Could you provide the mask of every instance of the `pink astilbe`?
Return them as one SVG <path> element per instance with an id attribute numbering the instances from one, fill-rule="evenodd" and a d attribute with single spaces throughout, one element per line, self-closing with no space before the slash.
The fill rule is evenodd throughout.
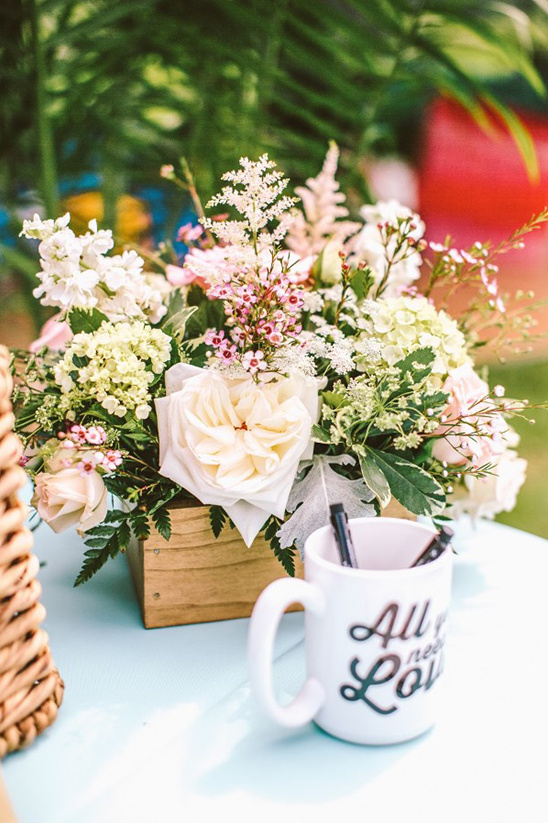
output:
<path id="1" fill-rule="evenodd" d="M 342 245 L 347 238 L 355 233 L 361 228 L 361 224 L 343 220 L 350 213 L 344 205 L 346 197 L 339 189 L 339 184 L 335 178 L 339 155 L 338 145 L 332 142 L 327 153 L 321 172 L 316 177 L 307 179 L 305 186 L 295 188 L 295 192 L 302 200 L 304 213 L 298 211 L 289 229 L 286 241 L 288 247 L 302 257 L 321 253 L 328 240 L 335 238 L 340 239 Z"/>

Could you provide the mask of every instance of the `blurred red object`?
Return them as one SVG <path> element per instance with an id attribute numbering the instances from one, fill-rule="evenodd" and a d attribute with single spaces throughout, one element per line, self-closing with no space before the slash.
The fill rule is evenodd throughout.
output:
<path id="1" fill-rule="evenodd" d="M 548 118 L 536 114 L 520 113 L 520 117 L 532 135 L 536 146 L 540 172 L 538 182 L 528 178 L 522 159 L 511 136 L 501 128 L 494 134 L 486 134 L 463 108 L 447 100 L 437 100 L 427 113 L 423 141 L 423 151 L 419 171 L 419 212 L 427 225 L 427 240 L 443 241 L 448 234 L 453 238 L 454 245 L 460 248 L 470 247 L 476 240 L 492 242 L 495 246 L 548 205 Z M 524 250 L 510 252 L 499 257 L 500 272 L 498 277 L 501 293 L 515 293 L 517 289 L 533 290 L 538 299 L 548 298 L 548 230 L 544 227 L 524 237 Z M 535 333 L 548 333 L 548 311 L 543 309 L 535 314 L 539 324 Z M 456 315 L 465 308 L 467 297 L 464 291 L 453 300 L 450 307 Z M 536 354 L 546 352 L 548 344 L 545 339 L 533 346 Z"/>
<path id="2" fill-rule="evenodd" d="M 528 178 L 523 161 L 511 136 L 493 121 L 496 131 L 492 134 L 485 133 L 461 106 L 446 100 L 438 100 L 431 108 L 427 117 L 419 182 L 419 193 L 422 216 L 428 220 L 429 215 L 446 215 L 460 222 L 496 225 L 507 232 L 524 223 L 534 213 L 541 211 L 548 203 L 548 118 L 528 113 L 520 113 L 520 117 L 533 137 L 537 150 L 540 172 L 539 182 L 533 182 Z"/>

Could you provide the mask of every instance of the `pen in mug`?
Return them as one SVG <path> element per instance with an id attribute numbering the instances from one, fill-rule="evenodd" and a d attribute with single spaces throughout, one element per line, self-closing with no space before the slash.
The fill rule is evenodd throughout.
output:
<path id="1" fill-rule="evenodd" d="M 423 550 L 412 564 L 412 567 L 423 565 L 434 560 L 442 554 L 445 549 L 449 546 L 454 535 L 453 531 L 446 526 L 442 526 L 438 534 L 436 534 Z"/>
<path id="2" fill-rule="evenodd" d="M 339 503 L 330 506 L 331 517 L 330 517 L 335 536 L 335 540 L 341 560 L 341 564 L 346 567 L 353 568 L 358 568 L 354 549 L 351 536 L 348 525 L 348 519 L 343 504 Z"/>

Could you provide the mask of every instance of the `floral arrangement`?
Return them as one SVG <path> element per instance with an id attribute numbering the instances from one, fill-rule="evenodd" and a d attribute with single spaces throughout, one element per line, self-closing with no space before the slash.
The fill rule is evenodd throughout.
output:
<path id="1" fill-rule="evenodd" d="M 195 498 L 208 507 L 215 536 L 228 524 L 238 529 L 248 546 L 262 529 L 285 568 L 292 574 L 295 554 L 312 530 L 328 522 L 330 503 L 342 502 L 350 516 L 377 516 L 393 497 L 413 513 L 444 520 L 463 512 L 491 516 L 513 506 L 527 466 L 515 449 L 518 440 L 508 421 L 528 404 L 506 398 L 502 386 L 490 387 L 473 363 L 478 346 L 519 347 L 534 323 L 518 304 L 529 305 L 531 295 L 517 294 L 515 303 L 498 292 L 496 255 L 523 245 L 522 237 L 548 218 L 544 211 L 497 248 L 478 242 L 469 249 L 454 248 L 450 239 L 427 243 L 421 217 L 394 201 L 362 206 L 359 221 L 351 221 L 336 179 L 338 149 L 332 144 L 320 174 L 288 196 L 288 181 L 265 155 L 255 162 L 242 157 L 239 169 L 223 175 L 226 184 L 207 206 L 225 211 L 206 218 L 187 169 L 180 178 L 169 165 L 161 173 L 191 191 L 200 220 L 178 230 L 189 251 L 180 260 L 168 244 L 153 252 L 132 248 L 113 255 L 114 237 L 91 221 L 87 234 L 75 236 L 67 215 L 56 220 L 25 220 L 22 235 L 39 240 L 40 269 L 35 297 L 59 310 L 29 352 L 14 353 L 16 425 L 26 444 L 24 463 L 35 484 L 33 503 L 41 517 L 57 532 L 75 524 L 85 537 L 84 564 L 76 582 L 84 582 L 134 537 L 145 540 L 152 523 L 163 537 L 170 539 L 169 505 L 179 497 Z M 453 319 L 447 303 L 460 289 L 468 292 L 466 312 Z"/>

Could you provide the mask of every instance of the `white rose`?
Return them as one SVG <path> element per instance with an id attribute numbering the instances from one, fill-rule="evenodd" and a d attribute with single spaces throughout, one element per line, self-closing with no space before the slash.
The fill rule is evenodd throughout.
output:
<path id="1" fill-rule="evenodd" d="M 526 478 L 527 461 L 519 457 L 515 451 L 508 449 L 499 456 L 494 472 L 482 478 L 470 476 L 465 476 L 466 496 L 456 500 L 451 509 L 451 515 L 456 516 L 463 514 L 468 514 L 474 519 L 482 517 L 492 519 L 501 512 L 510 511 L 515 507 L 518 493 Z"/>
<path id="2" fill-rule="evenodd" d="M 54 473 L 39 473 L 36 477 L 34 495 L 31 502 L 42 519 L 57 533 L 61 532 L 74 525 L 81 531 L 85 531 L 101 523 L 107 514 L 107 490 L 101 476 L 95 470 L 85 475 L 77 467 L 69 467 Z"/>
<path id="3" fill-rule="evenodd" d="M 261 384 L 254 382 L 252 378 L 228 379 L 217 371 L 200 369 L 179 363 L 166 372 L 167 397 L 156 399 L 160 440 L 160 473 L 177 483 L 206 505 L 219 505 L 223 507 L 249 546 L 270 515 L 284 517 L 288 497 L 301 459 L 307 457 L 312 425 L 317 418 L 318 394 L 315 380 L 298 375 Z"/>

